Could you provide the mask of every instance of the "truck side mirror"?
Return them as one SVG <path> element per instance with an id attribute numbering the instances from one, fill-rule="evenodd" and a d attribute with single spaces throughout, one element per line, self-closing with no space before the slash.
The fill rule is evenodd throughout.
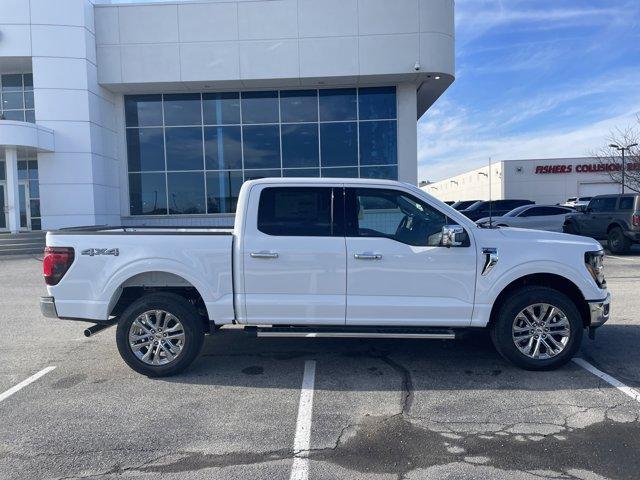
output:
<path id="1" fill-rule="evenodd" d="M 442 227 L 442 234 L 441 245 L 448 248 L 453 247 L 460 247 L 465 246 L 469 244 L 469 240 L 468 235 L 462 226 L 456 225 L 446 225 Z"/>

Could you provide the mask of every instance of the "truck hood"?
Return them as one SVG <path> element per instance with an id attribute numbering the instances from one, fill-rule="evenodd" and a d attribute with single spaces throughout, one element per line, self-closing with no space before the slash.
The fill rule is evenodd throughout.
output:
<path id="1" fill-rule="evenodd" d="M 503 227 L 494 229 L 479 229 L 482 233 L 481 235 L 484 240 L 493 240 L 497 242 L 505 241 L 521 243 L 523 247 L 528 243 L 546 244 L 544 245 L 553 244 L 579 247 L 588 250 L 599 250 L 603 248 L 601 244 L 592 238 L 569 234 L 530 229 Z"/>

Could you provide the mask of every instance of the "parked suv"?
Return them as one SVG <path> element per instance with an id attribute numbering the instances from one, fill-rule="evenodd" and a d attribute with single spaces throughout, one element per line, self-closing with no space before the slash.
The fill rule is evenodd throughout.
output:
<path id="1" fill-rule="evenodd" d="M 640 194 L 608 195 L 602 195 L 594 197 L 583 211 L 574 213 L 566 218 L 563 228 L 563 232 L 587 236 L 597 239 L 607 239 L 609 250 L 615 254 L 624 254 L 629 253 L 632 243 L 640 243 Z"/>
<path id="2" fill-rule="evenodd" d="M 484 201 L 476 202 L 468 208 L 460 211 L 471 220 L 476 221 L 482 218 L 490 216 L 501 216 L 520 206 L 534 204 L 535 202 L 528 200 L 495 200 L 491 201 Z"/>

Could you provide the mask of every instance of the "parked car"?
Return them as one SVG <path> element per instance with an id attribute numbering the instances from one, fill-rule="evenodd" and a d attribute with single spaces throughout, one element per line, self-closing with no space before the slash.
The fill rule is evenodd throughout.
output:
<path id="1" fill-rule="evenodd" d="M 566 216 L 575 212 L 572 208 L 552 205 L 525 205 L 520 207 L 516 208 L 502 216 L 492 217 L 491 225 L 501 227 L 513 227 L 551 231 L 562 232 Z M 489 226 L 489 217 L 485 217 L 475 222 L 480 226 L 485 227 Z"/>
<path id="2" fill-rule="evenodd" d="M 501 216 L 520 206 L 534 204 L 535 202 L 528 200 L 495 200 L 491 201 L 482 201 L 474 203 L 473 205 L 460 211 L 471 220 L 476 221 L 482 218 L 490 216 Z"/>
<path id="3" fill-rule="evenodd" d="M 564 365 L 578 350 L 585 327 L 593 330 L 608 320 L 610 298 L 604 277 L 602 248 L 596 240 L 556 233 L 510 229 L 482 229 L 460 213 L 413 186 L 394 181 L 355 179 L 277 179 L 250 180 L 241 187 L 233 229 L 136 228 L 124 227 L 48 231 L 43 268 L 48 294 L 40 303 L 44 316 L 94 322 L 87 335 L 116 324 L 116 344 L 125 362 L 137 372 L 151 376 L 172 375 L 186 368 L 200 352 L 205 332 L 221 336 L 230 331 L 222 326 L 233 324 L 246 327 L 244 332 L 270 337 L 453 338 L 466 328 L 487 327 L 499 353 L 524 369 L 545 370 Z"/>
<path id="4" fill-rule="evenodd" d="M 568 216 L 563 227 L 563 232 L 591 237 L 597 239 L 607 239 L 609 250 L 615 254 L 627 254 L 630 250 L 633 243 L 640 243 L 640 194 L 630 194 L 604 195 L 595 196 L 584 210 L 579 211 L 572 215 Z"/>
<path id="5" fill-rule="evenodd" d="M 562 206 L 573 207 L 584 206 L 588 205 L 588 204 L 593 197 L 589 196 L 584 196 L 586 197 L 571 197 L 567 199 L 564 203 L 560 204 Z"/>
<path id="6" fill-rule="evenodd" d="M 469 208 L 469 207 L 478 202 L 480 202 L 480 200 L 465 200 L 463 201 L 459 201 L 455 202 L 450 206 L 455 209 L 459 211 Z"/>

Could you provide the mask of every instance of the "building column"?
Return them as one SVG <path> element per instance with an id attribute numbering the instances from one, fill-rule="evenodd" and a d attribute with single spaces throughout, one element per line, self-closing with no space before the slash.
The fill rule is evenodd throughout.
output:
<path id="1" fill-rule="evenodd" d="M 7 186 L 8 214 L 8 226 L 11 233 L 18 233 L 20 229 L 20 218 L 19 195 L 18 176 L 17 153 L 17 147 L 5 147 L 6 172 Z"/>

